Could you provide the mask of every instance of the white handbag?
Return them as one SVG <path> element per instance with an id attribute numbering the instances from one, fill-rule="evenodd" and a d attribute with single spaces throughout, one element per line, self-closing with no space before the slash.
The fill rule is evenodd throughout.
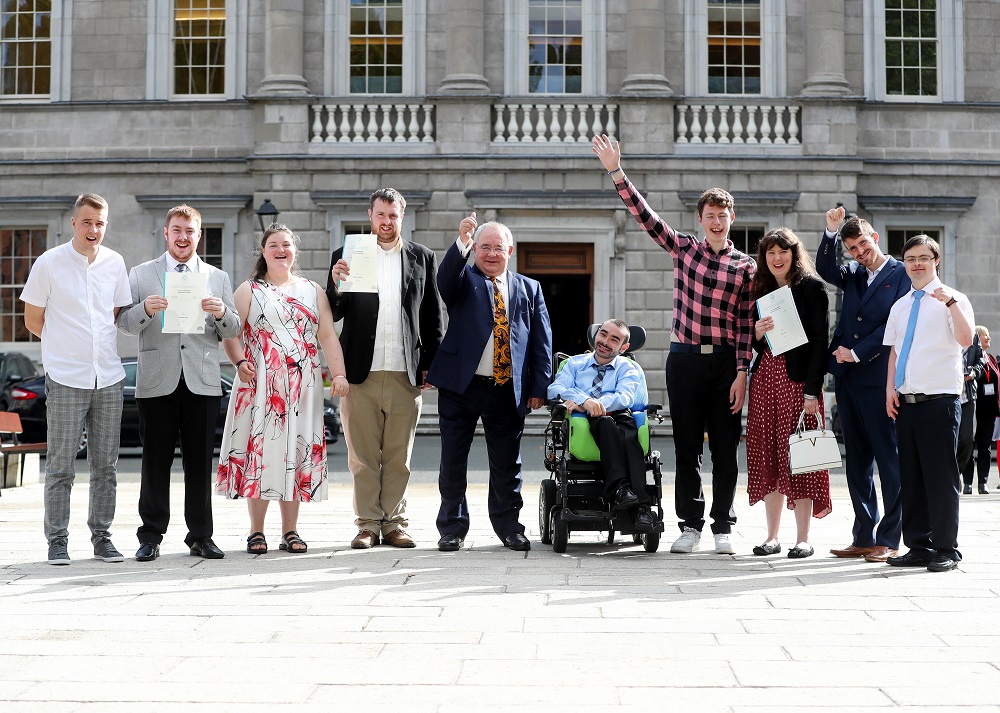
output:
<path id="1" fill-rule="evenodd" d="M 839 445 L 833 432 L 825 429 L 809 430 L 804 430 L 804 423 L 805 411 L 802 411 L 796 429 L 789 438 L 789 463 L 791 475 L 842 467 L 842 460 Z"/>

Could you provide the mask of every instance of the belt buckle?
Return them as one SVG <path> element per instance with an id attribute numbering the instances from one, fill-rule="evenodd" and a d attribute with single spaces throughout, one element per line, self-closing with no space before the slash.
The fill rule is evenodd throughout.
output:
<path id="1" fill-rule="evenodd" d="M 917 399 L 915 394 L 903 394 L 904 402 L 912 404 L 917 403 Z"/>
<path id="2" fill-rule="evenodd" d="M 700 354 L 705 355 L 709 355 L 714 353 L 714 345 L 709 344 L 707 345 L 703 344 L 699 346 L 700 350 Z"/>

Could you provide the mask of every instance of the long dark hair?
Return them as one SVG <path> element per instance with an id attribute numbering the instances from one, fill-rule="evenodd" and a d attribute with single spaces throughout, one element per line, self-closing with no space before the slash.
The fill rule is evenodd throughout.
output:
<path id="1" fill-rule="evenodd" d="M 276 233 L 284 233 L 290 236 L 295 247 L 296 254 L 296 258 L 293 262 L 291 269 L 291 273 L 296 276 L 300 275 L 297 258 L 301 242 L 300 237 L 284 224 L 278 224 L 276 223 L 269 226 L 264 232 L 259 247 L 256 251 L 258 257 L 250 272 L 250 279 L 254 281 L 262 281 L 267 272 L 267 266 L 265 258 L 263 256 L 263 249 L 266 244 L 269 237 Z"/>
<path id="2" fill-rule="evenodd" d="M 777 280 L 768 268 L 766 257 L 767 251 L 775 246 L 785 250 L 790 250 L 792 254 L 792 262 L 788 275 L 790 285 L 795 285 L 810 277 L 814 277 L 816 273 L 813 261 L 804 248 L 801 241 L 795 233 L 785 226 L 769 230 L 759 242 L 757 254 L 757 270 L 752 281 L 752 292 L 754 297 L 760 297 L 778 288 Z"/>

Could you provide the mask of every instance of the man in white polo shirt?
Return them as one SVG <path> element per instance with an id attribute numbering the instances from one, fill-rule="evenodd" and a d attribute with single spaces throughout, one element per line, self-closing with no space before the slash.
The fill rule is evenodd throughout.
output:
<path id="1" fill-rule="evenodd" d="M 964 379 L 963 349 L 972 344 L 974 319 L 972 307 L 965 295 L 943 284 L 936 274 L 941 252 L 937 242 L 924 234 L 909 238 L 902 249 L 903 262 L 913 288 L 892 306 L 882 342 L 892 346 L 886 384 L 886 411 L 895 420 L 901 479 L 902 539 L 909 549 L 906 554 L 887 558 L 890 566 L 923 566 L 932 572 L 952 571 L 963 557 L 957 548 L 960 476 L 956 454 L 961 409 L 959 401 Z"/>
<path id="2" fill-rule="evenodd" d="M 102 245 L 108 219 L 108 203 L 97 194 L 83 194 L 77 199 L 72 220 L 73 241 L 45 251 L 33 264 L 20 298 L 25 304 L 25 324 L 29 331 L 40 338 L 47 393 L 47 440 L 44 531 L 48 542 L 48 564 L 61 565 L 70 564 L 67 546 L 71 491 L 75 475 L 75 461 L 84 425 L 88 434 L 88 460 L 90 468 L 90 503 L 88 520 L 95 557 L 106 562 L 120 562 L 124 559 L 111 542 L 110 531 L 116 504 L 116 466 L 119 448 L 122 401 L 125 373 L 116 349 L 117 333 L 115 318 L 120 308 L 132 302 L 124 261 L 118 253 Z"/>

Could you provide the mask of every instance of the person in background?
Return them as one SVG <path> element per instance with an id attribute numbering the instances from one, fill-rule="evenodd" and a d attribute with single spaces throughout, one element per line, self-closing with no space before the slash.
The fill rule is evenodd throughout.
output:
<path id="1" fill-rule="evenodd" d="M 978 493 L 988 495 L 987 485 L 992 462 L 991 449 L 994 441 L 993 434 L 997 419 L 1000 414 L 1000 388 L 1000 367 L 994 355 L 990 354 L 991 342 L 990 332 L 985 326 L 977 325 L 976 332 L 982 348 L 984 363 L 980 378 L 977 379 L 977 391 L 975 413 L 975 424 L 974 445 L 977 453 L 974 458 L 970 457 L 965 464 L 963 475 L 966 490 L 970 490 L 976 470 L 978 470 Z"/>
<path id="2" fill-rule="evenodd" d="M 972 494 L 972 471 L 970 467 L 973 461 L 973 454 L 975 443 L 975 418 L 977 405 L 978 385 L 984 370 L 986 362 L 978 333 L 974 333 L 973 344 L 963 350 L 963 388 L 961 396 L 961 415 L 957 451 L 958 464 L 964 480 L 963 494 Z M 979 485 L 979 494 L 989 494 L 984 482 Z"/>
<path id="3" fill-rule="evenodd" d="M 217 492 L 231 499 L 247 498 L 250 521 L 247 551 L 254 555 L 268 552 L 264 531 L 265 516 L 271 499 L 279 501 L 283 535 L 278 548 L 294 553 L 305 553 L 309 547 L 296 531 L 300 502 L 325 500 L 327 493 L 327 455 L 323 419 L 323 382 L 317 346 L 321 345 L 332 375 L 331 395 L 342 396 L 349 392 L 343 357 L 324 289 L 299 275 L 296 259 L 299 239 L 288 227 L 276 223 L 263 232 L 260 255 L 248 280 L 239 286 L 233 296 L 243 325 L 242 337 L 223 341 L 226 354 L 237 369 L 239 380 L 231 394 L 218 467 Z"/>
<path id="4" fill-rule="evenodd" d="M 794 511 L 797 531 L 795 546 L 788 551 L 788 558 L 805 558 L 815 553 L 809 537 L 811 517 L 821 518 L 833 511 L 828 470 L 790 475 L 788 438 L 795 430 L 801 414 L 805 412 L 807 429 L 812 418 L 820 429 L 825 424 L 822 384 L 826 371 L 826 342 L 829 331 L 829 297 L 798 237 L 788 228 L 781 227 L 768 232 L 759 243 L 757 263 L 767 267 L 758 269 L 752 282 L 755 300 L 786 285 L 790 288 L 797 312 L 809 342 L 776 356 L 772 354 L 766 336 L 774 327 L 773 317 L 757 318 L 753 346 L 757 354 L 751 368 L 747 425 L 748 494 L 751 506 L 763 499 L 767 524 L 767 539 L 752 550 L 756 556 L 780 553 L 779 528 L 783 504 Z"/>

